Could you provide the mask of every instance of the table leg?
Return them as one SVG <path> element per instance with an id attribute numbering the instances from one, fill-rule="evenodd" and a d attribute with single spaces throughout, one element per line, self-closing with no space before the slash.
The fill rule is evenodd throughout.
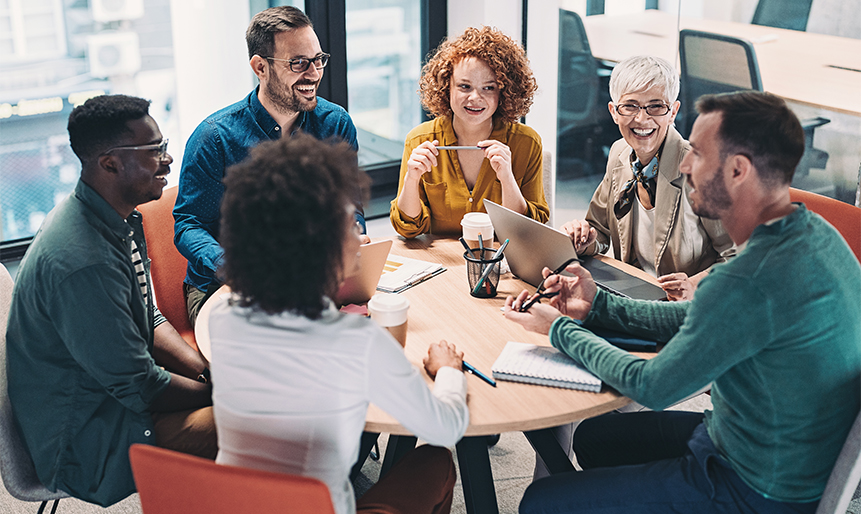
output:
<path id="1" fill-rule="evenodd" d="M 361 437 L 360 448 L 357 462 L 356 463 L 351 470 L 350 476 L 350 480 L 355 480 L 358 476 L 372 448 L 377 441 L 379 434 L 371 432 L 363 432 Z"/>
<path id="2" fill-rule="evenodd" d="M 395 463 L 396 463 L 408 452 L 415 448 L 417 442 L 417 438 L 413 436 L 406 436 L 390 435 L 388 441 L 380 474 L 380 478 L 384 477 Z"/>
<path id="3" fill-rule="evenodd" d="M 532 446 L 541 457 L 546 465 L 551 474 L 563 473 L 575 470 L 574 466 L 554 436 L 550 428 L 523 432 Z"/>
<path id="4" fill-rule="evenodd" d="M 487 444 L 487 436 L 477 436 L 475 437 L 464 437 L 456 445 L 457 455 L 467 514 L 498 514 L 498 505 L 492 475 Z"/>

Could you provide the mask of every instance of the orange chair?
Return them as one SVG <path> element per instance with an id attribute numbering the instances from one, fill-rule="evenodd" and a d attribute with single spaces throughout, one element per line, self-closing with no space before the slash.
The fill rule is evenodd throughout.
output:
<path id="1" fill-rule="evenodd" d="M 164 189 L 161 199 L 140 205 L 137 209 L 143 214 L 143 225 L 147 243 L 147 252 L 151 262 L 151 272 L 154 291 L 159 310 L 184 339 L 196 350 L 198 349 L 193 329 L 188 317 L 183 281 L 186 275 L 187 260 L 179 253 L 174 243 L 174 220 L 172 212 L 177 197 L 178 187 Z"/>
<path id="2" fill-rule="evenodd" d="M 818 194 L 790 187 L 790 201 L 804 203 L 809 210 L 818 214 L 835 227 L 845 239 L 859 261 L 861 261 L 861 208 Z"/>
<path id="3" fill-rule="evenodd" d="M 129 451 L 132 469 L 144 514 L 257 514 L 271 512 L 281 512 L 289 514 L 334 514 L 334 509 L 327 486 L 319 480 L 312 478 L 217 464 L 212 461 L 153 446 L 134 444 Z"/>

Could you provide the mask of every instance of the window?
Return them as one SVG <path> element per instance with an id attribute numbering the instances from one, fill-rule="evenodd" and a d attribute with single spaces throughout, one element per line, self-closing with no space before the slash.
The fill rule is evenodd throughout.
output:
<path id="1" fill-rule="evenodd" d="M 366 208 L 366 217 L 388 215 L 390 202 L 396 194 L 398 176 L 397 172 L 403 152 L 403 142 L 407 133 L 421 122 L 421 107 L 417 92 L 421 65 L 419 26 L 420 22 L 419 2 L 406 0 L 347 0 L 346 5 L 346 36 L 348 103 L 349 111 L 358 131 L 360 148 L 359 157 L 360 163 L 372 176 L 374 183 L 371 202 Z"/>

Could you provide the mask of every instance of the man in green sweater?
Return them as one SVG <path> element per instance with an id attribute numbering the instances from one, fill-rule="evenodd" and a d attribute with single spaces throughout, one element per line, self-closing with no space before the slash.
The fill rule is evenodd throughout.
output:
<path id="1" fill-rule="evenodd" d="M 781 99 L 764 92 L 743 92 L 703 97 L 696 103 L 699 114 L 690 137 L 692 148 L 680 167 L 692 189 L 690 197 L 694 213 L 720 221 L 742 251 L 733 261 L 717 266 L 701 283 L 692 302 L 644 302 L 616 297 L 597 290 L 588 272 L 575 263 L 567 269 L 574 277 L 553 275 L 545 268 L 547 292 L 560 292 L 548 305 L 537 304 L 522 314 L 519 309 L 529 296 L 526 291 L 506 301 L 505 317 L 537 332 L 550 334 L 550 342 L 621 393 L 655 410 L 662 410 L 712 382 L 713 410 L 705 413 L 657 412 L 606 415 L 583 422 L 575 435 L 575 449 L 584 471 L 555 475 L 531 484 L 520 506 L 520 513 L 760 512 L 815 512 L 829 475 L 861 404 L 861 267 L 842 237 L 832 226 L 800 204 L 790 203 L 788 187 L 804 149 L 804 135 L 798 120 Z M 616 348 L 590 332 L 589 327 L 608 328 L 667 343 L 660 353 L 648 361 Z"/>

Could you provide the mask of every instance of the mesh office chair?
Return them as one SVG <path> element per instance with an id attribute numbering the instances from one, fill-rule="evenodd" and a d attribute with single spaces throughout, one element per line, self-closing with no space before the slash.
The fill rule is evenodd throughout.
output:
<path id="1" fill-rule="evenodd" d="M 559 9 L 559 42 L 558 135 L 558 169 L 566 171 L 561 163 L 567 159 L 583 162 L 587 175 L 595 164 L 600 171 L 604 167 L 606 156 L 603 151 L 603 146 L 609 147 L 618 136 L 606 106 L 610 100 L 608 90 L 609 78 L 612 67 L 594 58 L 582 20 L 576 12 Z"/>
<path id="2" fill-rule="evenodd" d="M 681 69 L 681 108 L 678 124 L 684 138 L 688 138 L 697 115 L 694 102 L 702 95 L 732 92 L 742 90 L 764 91 L 753 44 L 746 40 L 730 36 L 686 29 L 680 31 L 679 46 Z M 814 129 L 830 122 L 827 118 L 818 117 L 801 121 L 805 134 L 805 152 L 795 172 L 795 176 L 806 176 L 811 168 L 825 169 L 828 159 L 828 154 L 820 149 L 813 148 Z"/>
<path id="3" fill-rule="evenodd" d="M 752 19 L 751 24 L 760 25 L 793 30 L 804 31 L 806 30 L 812 4 L 812 0 L 759 0 L 754 14 Z"/>
<path id="4" fill-rule="evenodd" d="M 13 282 L 8 270 L 0 263 L 0 472 L 5 486 L 11 496 L 22 501 L 41 502 L 38 514 L 43 513 L 49 500 L 54 502 L 51 513 L 55 513 L 60 499 L 70 497 L 62 491 L 51 492 L 39 481 L 31 458 L 17 430 L 7 390 L 6 363 L 6 326 L 11 303 Z"/>

